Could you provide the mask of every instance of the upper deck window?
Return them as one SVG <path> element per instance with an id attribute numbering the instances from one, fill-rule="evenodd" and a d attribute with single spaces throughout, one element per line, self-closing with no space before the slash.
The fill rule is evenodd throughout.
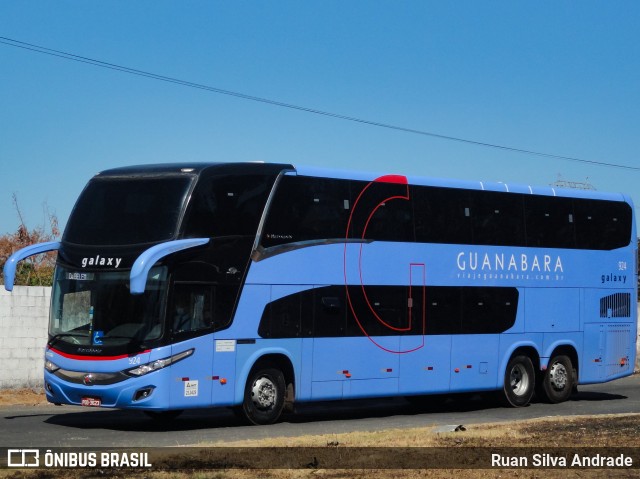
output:
<path id="1" fill-rule="evenodd" d="M 281 181 L 268 213 L 261 245 L 266 248 L 296 243 L 319 242 L 344 238 L 383 241 L 548 248 L 610 250 L 627 246 L 631 240 L 633 222 L 631 206 L 623 201 L 563 197 L 430 186 L 409 185 L 408 192 L 403 185 L 298 176 L 287 176 Z"/>
<path id="2" fill-rule="evenodd" d="M 283 244 L 324 239 L 346 238 L 347 232 L 347 227 L 352 204 L 349 181 L 332 179 L 297 176 L 284 176 L 281 181 L 267 217 L 262 243 L 266 248 Z"/>
<path id="3" fill-rule="evenodd" d="M 78 200 L 70 218 L 64 236 L 64 241 L 77 244 L 90 245 L 123 245 L 147 243 L 170 240 L 175 236 L 181 211 L 192 180 L 190 176 L 181 177 L 131 178 L 98 178 L 90 181 Z"/>
<path id="4" fill-rule="evenodd" d="M 201 179 L 193 192 L 184 222 L 184 237 L 213 237 L 245 235 L 255 236 L 267 200 L 275 179 L 275 175 L 260 175 L 247 174 L 243 175 L 222 175 Z"/>

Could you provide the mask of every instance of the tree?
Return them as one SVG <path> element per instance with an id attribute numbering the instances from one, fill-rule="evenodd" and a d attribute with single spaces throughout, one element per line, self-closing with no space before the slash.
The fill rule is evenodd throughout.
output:
<path id="1" fill-rule="evenodd" d="M 13 203 L 20 221 L 20 225 L 15 233 L 10 233 L 0 236 L 0 269 L 4 267 L 7 260 L 15 251 L 27 246 L 38 243 L 56 240 L 60 234 L 57 217 L 54 213 L 50 213 L 46 204 L 44 204 L 45 220 L 46 225 L 38 226 L 30 230 L 26 225 L 19 207 L 17 197 L 14 192 L 13 197 Z M 53 279 L 53 274 L 56 258 L 56 252 L 49 252 L 30 257 L 19 263 L 16 270 L 15 284 L 30 286 L 51 286 Z M 4 276 L 1 281 L 4 283 Z"/>

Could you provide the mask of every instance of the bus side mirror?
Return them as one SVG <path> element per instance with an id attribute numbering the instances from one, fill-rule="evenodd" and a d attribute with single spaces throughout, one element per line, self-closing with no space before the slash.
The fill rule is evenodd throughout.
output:
<path id="1" fill-rule="evenodd" d="M 193 239 L 186 239 L 170 241 L 156 245 L 144 251 L 135 261 L 131 269 L 130 278 L 130 292 L 132 295 L 143 294 L 146 288 L 147 275 L 154 264 L 165 256 L 187 249 L 203 245 L 209 242 L 209 238 L 195 238 Z"/>
<path id="2" fill-rule="evenodd" d="M 60 247 L 60 242 L 46 242 L 44 243 L 40 243 L 23 248 L 13 253 L 7 260 L 3 269 L 5 288 L 8 291 L 12 291 L 14 286 L 17 263 L 22 260 L 32 256 L 50 251 L 57 251 Z"/>

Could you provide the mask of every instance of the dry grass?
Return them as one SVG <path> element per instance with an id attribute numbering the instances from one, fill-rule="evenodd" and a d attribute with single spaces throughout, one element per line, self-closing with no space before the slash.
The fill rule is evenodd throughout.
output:
<path id="1" fill-rule="evenodd" d="M 513 423 L 491 423 L 468 425 L 463 432 L 434 432 L 435 427 L 426 427 L 407 429 L 393 429 L 380 431 L 291 437 L 241 441 L 205 443 L 200 446 L 225 447 L 410 447 L 535 447 L 542 444 L 554 447 L 640 447 L 640 413 L 634 414 L 590 416 L 575 416 L 560 420 L 556 418 L 540 418 Z"/>
<path id="2" fill-rule="evenodd" d="M 202 444 L 201 448 L 214 447 L 279 447 L 283 448 L 302 447 L 331 448 L 348 452 L 350 447 L 443 447 L 452 454 L 463 455 L 474 448 L 527 447 L 544 446 L 540 452 L 550 451 L 559 447 L 627 447 L 640 448 L 640 414 L 571 417 L 565 419 L 545 418 L 518 422 L 479 424 L 467 426 L 465 431 L 440 433 L 431 428 L 422 428 L 320 435 L 208 444 Z M 254 478 L 277 479 L 316 479 L 355 478 L 378 479 L 391 477 L 399 479 L 454 477 L 478 479 L 509 478 L 607 478 L 640 477 L 640 469 L 482 469 L 478 470 L 468 469 L 451 470 L 435 469 L 353 469 L 347 470 L 310 468 L 302 469 L 272 469 L 260 470 L 236 469 L 229 465 L 227 469 L 206 470 L 206 450 L 199 457 L 176 453 L 175 459 L 166 459 L 164 463 L 180 465 L 181 470 L 175 471 L 78 470 L 2 471 L 0 476 L 15 479 L 43 479 L 56 478 L 87 479 L 97 477 L 111 477 L 143 479 L 231 478 L 236 479 Z"/>
<path id="3" fill-rule="evenodd" d="M 0 406 L 31 406 L 48 404 L 43 388 L 35 388 L 31 389 L 23 388 L 21 389 L 4 389 L 0 390 Z"/>
<path id="4" fill-rule="evenodd" d="M 442 447 L 452 445 L 480 445 L 475 443 L 479 442 L 483 445 L 511 445 L 515 441 L 524 441 L 525 437 L 519 427 L 505 426 L 503 423 L 465 426 L 465 432 L 434 432 L 434 427 L 426 427 L 406 429 L 395 429 L 367 432 L 358 432 L 290 437 L 281 437 L 269 439 L 207 443 L 201 446 L 226 447 L 373 447 Z"/>
<path id="5" fill-rule="evenodd" d="M 240 448 L 291 448 L 296 447 L 337 448 L 366 447 L 445 447 L 453 454 L 465 454 L 465 448 L 538 447 L 543 446 L 551 450 L 558 447 L 629 447 L 640 448 L 640 414 L 612 415 L 538 419 L 516 422 L 467 425 L 462 432 L 436 432 L 434 427 L 306 436 L 245 441 L 209 443 L 198 445 L 203 448 L 235 447 Z M 328 469 L 270 469 L 262 470 L 234 468 L 206 470 L 206 461 L 199 460 L 185 462 L 185 455 L 177 455 L 174 464 L 185 464 L 180 471 L 153 470 L 144 472 L 133 470 L 42 470 L 30 471 L 0 470 L 0 478 L 23 479 L 86 479 L 109 477 L 144 479 L 230 478 L 235 479 L 263 478 L 268 479 L 317 479 L 352 478 L 381 479 L 391 477 L 398 479 L 437 478 L 455 477 L 477 479 L 512 478 L 609 478 L 640 477 L 640 469 L 623 470 L 597 469 L 464 469 L 454 470 L 432 469 L 352 469 L 348 470 Z M 36 389 L 0 390 L 0 406 L 41 405 L 47 403 L 43 391 Z"/>

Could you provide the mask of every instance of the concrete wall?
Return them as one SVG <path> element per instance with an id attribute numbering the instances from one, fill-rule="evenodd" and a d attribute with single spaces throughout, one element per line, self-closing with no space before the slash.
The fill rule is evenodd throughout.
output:
<path id="1" fill-rule="evenodd" d="M 44 349 L 47 341 L 47 328 L 51 291 L 51 287 L 32 287 L 16 286 L 12 293 L 7 292 L 2 285 L 0 289 L 0 389 L 9 388 L 41 387 L 43 380 Z"/>
<path id="2" fill-rule="evenodd" d="M 6 292 L 2 286 L 0 290 L 0 389 L 9 388 L 42 387 L 44 351 L 47 339 L 47 325 L 51 291 L 51 287 L 29 287 L 15 286 L 13 293 Z M 637 343 L 638 353 L 636 361 L 636 371 L 640 370 L 640 342 Z M 640 318 L 640 304 L 638 308 Z"/>

